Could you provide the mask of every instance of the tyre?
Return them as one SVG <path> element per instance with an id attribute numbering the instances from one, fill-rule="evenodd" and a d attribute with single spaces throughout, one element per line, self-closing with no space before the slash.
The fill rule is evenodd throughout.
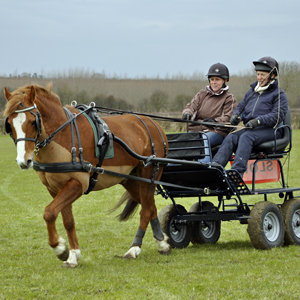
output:
<path id="1" fill-rule="evenodd" d="M 221 221 L 194 221 L 193 223 L 192 221 L 191 241 L 193 244 L 216 243 L 219 239 L 221 231 Z M 202 201 L 202 210 L 208 210 L 215 207 L 212 203 L 208 201 L 204 201 L 203 203 Z M 193 212 L 200 211 L 199 205 L 199 201 L 198 203 L 193 204 L 189 211 L 189 212 Z"/>
<path id="2" fill-rule="evenodd" d="M 281 246 L 284 240 L 285 228 L 283 215 L 277 205 L 271 202 L 266 201 L 262 201 L 255 204 L 250 214 L 251 219 L 248 219 L 248 226 L 247 231 L 253 246 L 258 249 L 268 249 Z"/>
<path id="3" fill-rule="evenodd" d="M 169 243 L 172 248 L 184 248 L 188 246 L 190 242 L 191 232 L 191 226 L 190 222 L 181 222 L 183 223 L 176 222 L 176 216 L 178 214 L 173 204 L 171 204 L 166 206 L 159 212 L 158 217 L 162 230 L 169 238 Z M 186 209 L 181 205 L 177 205 L 178 209 L 180 213 L 186 213 Z"/>
<path id="4" fill-rule="evenodd" d="M 284 240 L 286 245 L 300 245 L 300 199 L 292 199 L 283 203 L 281 207 L 285 223 L 285 233 Z"/>

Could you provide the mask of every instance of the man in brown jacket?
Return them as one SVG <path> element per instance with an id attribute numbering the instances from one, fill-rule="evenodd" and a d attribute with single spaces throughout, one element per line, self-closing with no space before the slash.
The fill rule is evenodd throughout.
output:
<path id="1" fill-rule="evenodd" d="M 228 92 L 229 88 L 226 84 L 229 80 L 229 72 L 227 67 L 220 63 L 218 63 L 211 66 L 207 75 L 210 85 L 199 91 L 192 100 L 191 102 L 187 104 L 182 113 L 182 118 L 185 120 L 191 120 L 207 122 L 224 123 L 230 124 L 230 119 L 233 111 L 237 105 L 237 101 L 234 95 Z M 221 144 L 224 138 L 230 131 L 225 127 L 209 126 L 194 124 L 188 124 L 188 131 L 203 131 L 208 137 L 211 147 Z"/>

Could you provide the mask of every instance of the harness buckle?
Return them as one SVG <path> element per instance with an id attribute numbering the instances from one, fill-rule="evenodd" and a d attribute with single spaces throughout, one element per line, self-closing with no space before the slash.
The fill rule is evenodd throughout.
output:
<path id="1" fill-rule="evenodd" d="M 34 151 L 35 155 L 38 156 L 39 151 L 40 147 L 39 149 L 39 144 L 36 144 Z"/>
<path id="2" fill-rule="evenodd" d="M 155 158 L 156 156 L 157 155 L 152 155 L 148 157 L 143 163 L 143 165 L 145 168 L 151 164 L 152 162 L 151 163 L 152 158 Z"/>
<path id="3" fill-rule="evenodd" d="M 90 173 L 92 172 L 93 165 L 90 163 L 85 166 L 85 170 Z"/>
<path id="4" fill-rule="evenodd" d="M 102 174 L 104 174 L 104 169 L 100 167 L 97 168 L 97 173 Z"/>

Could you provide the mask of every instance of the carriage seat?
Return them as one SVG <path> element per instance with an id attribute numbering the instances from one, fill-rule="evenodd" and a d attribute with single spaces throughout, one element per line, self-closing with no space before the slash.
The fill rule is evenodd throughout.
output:
<path id="1" fill-rule="evenodd" d="M 274 135 L 274 139 L 270 141 L 266 142 L 263 143 L 253 148 L 253 152 L 256 153 L 260 153 L 260 152 L 268 154 L 285 154 L 291 151 L 292 143 L 292 136 L 291 115 L 290 109 L 289 107 L 282 125 L 275 129 Z M 276 134 L 277 130 L 282 130 L 282 137 L 278 139 L 276 139 Z"/>
<path id="2" fill-rule="evenodd" d="M 282 125 L 276 128 L 274 132 L 274 139 L 263 143 L 253 148 L 252 153 L 250 159 L 255 159 L 260 157 L 271 158 L 279 158 L 285 155 L 291 151 L 292 145 L 292 137 L 291 114 L 290 109 L 289 107 Z M 212 148 L 212 155 L 215 155 L 220 147 L 220 145 Z M 277 130 L 282 130 L 282 137 L 276 139 L 276 134 Z"/>

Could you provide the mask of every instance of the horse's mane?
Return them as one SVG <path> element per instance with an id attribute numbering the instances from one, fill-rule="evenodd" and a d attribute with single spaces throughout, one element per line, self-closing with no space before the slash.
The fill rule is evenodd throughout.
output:
<path id="1" fill-rule="evenodd" d="M 30 90 L 32 85 L 35 88 L 36 92 L 38 98 L 42 98 L 45 97 L 50 98 L 55 101 L 61 104 L 60 99 L 58 95 L 51 91 L 52 87 L 52 83 L 49 83 L 46 88 L 36 84 L 31 85 L 27 85 L 19 88 L 10 94 L 12 95 L 11 99 L 7 102 L 5 107 L 4 114 L 5 117 L 13 113 L 18 107 L 21 104 L 24 97 L 24 94 L 27 94 Z"/>

